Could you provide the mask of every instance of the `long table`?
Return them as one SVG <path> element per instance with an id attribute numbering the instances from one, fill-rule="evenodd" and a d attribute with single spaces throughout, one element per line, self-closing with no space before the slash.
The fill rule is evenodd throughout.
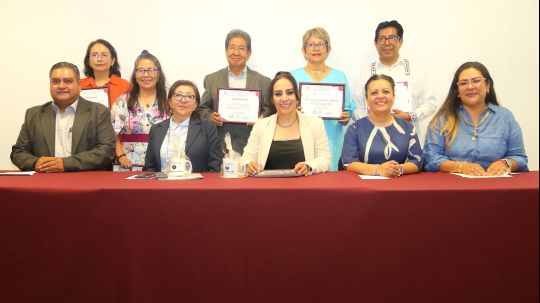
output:
<path id="1" fill-rule="evenodd" d="M 156 180 L 125 180 L 131 173 L 105 172 L 86 172 L 82 173 L 38 174 L 27 177 L 0 177 L 0 302 L 333 302 L 539 302 L 539 245 L 538 172 L 521 173 L 510 178 L 488 179 L 468 179 L 442 173 L 422 173 L 389 180 L 363 180 L 349 172 L 326 173 L 307 177 L 280 179 L 224 179 L 213 173 L 203 174 L 205 179 L 184 181 Z"/>

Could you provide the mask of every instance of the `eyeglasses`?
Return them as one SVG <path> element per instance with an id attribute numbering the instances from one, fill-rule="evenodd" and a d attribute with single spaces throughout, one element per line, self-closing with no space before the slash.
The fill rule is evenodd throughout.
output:
<path id="1" fill-rule="evenodd" d="M 91 53 L 90 55 L 92 59 L 96 60 L 101 57 L 101 58 L 105 60 L 110 57 L 110 53 L 105 53 L 105 52 L 103 53 Z"/>
<path id="2" fill-rule="evenodd" d="M 396 43 L 400 38 L 399 36 L 395 35 L 391 35 L 387 37 L 385 36 L 381 36 L 377 37 L 377 41 L 376 39 L 377 44 L 381 44 L 381 45 L 386 43 L 386 41 L 387 41 L 392 44 Z"/>
<path id="3" fill-rule="evenodd" d="M 484 80 L 488 80 L 486 78 L 482 77 L 476 77 L 469 80 L 465 79 L 461 80 L 456 83 L 459 88 L 465 88 L 469 86 L 469 84 L 470 84 L 475 87 L 480 85 Z"/>
<path id="4" fill-rule="evenodd" d="M 137 68 L 135 70 L 137 74 L 142 76 L 146 73 L 150 76 L 152 76 L 156 74 L 158 70 L 159 69 L 153 68 L 146 68 L 148 69 L 142 68 Z"/>
<path id="5" fill-rule="evenodd" d="M 322 41 L 317 43 L 311 42 L 309 42 L 305 43 L 305 47 L 309 48 L 309 49 L 313 50 L 317 48 L 321 49 L 327 46 L 327 42 L 322 42 Z"/>
<path id="6" fill-rule="evenodd" d="M 175 101 L 179 102 L 185 100 L 187 102 L 191 102 L 195 100 L 195 95 L 185 95 L 177 93 L 174 93 L 173 96 L 172 96 Z"/>
<path id="7" fill-rule="evenodd" d="M 238 51 L 240 53 L 246 53 L 248 52 L 246 48 L 242 47 L 239 47 L 229 46 L 227 49 L 228 52 L 233 53 L 237 52 Z"/>

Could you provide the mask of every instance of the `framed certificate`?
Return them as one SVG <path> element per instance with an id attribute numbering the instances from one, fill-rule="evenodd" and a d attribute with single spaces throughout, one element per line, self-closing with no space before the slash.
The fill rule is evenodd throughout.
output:
<path id="1" fill-rule="evenodd" d="M 340 120 L 344 108 L 345 94 L 345 84 L 308 83 L 301 82 L 299 83 L 300 93 L 300 105 L 304 114 L 320 117 L 324 119 Z"/>
<path id="2" fill-rule="evenodd" d="M 109 94 L 109 90 L 107 86 L 103 86 L 105 87 L 89 88 L 82 88 L 80 94 L 81 97 L 89 101 L 99 103 L 109 108 L 109 101 L 110 97 Z"/>
<path id="3" fill-rule="evenodd" d="M 216 110 L 225 121 L 229 123 L 255 123 L 259 117 L 261 101 L 261 90 L 249 89 L 218 88 L 218 96 L 216 102 Z"/>

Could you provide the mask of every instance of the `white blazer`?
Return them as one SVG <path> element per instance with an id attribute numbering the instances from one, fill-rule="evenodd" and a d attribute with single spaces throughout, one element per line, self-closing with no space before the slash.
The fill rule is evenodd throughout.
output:
<path id="1" fill-rule="evenodd" d="M 298 112 L 301 139 L 304 151 L 305 163 L 313 169 L 313 173 L 326 172 L 329 168 L 331 160 L 331 155 L 328 145 L 328 139 L 325 131 L 324 124 L 321 118 L 305 115 L 300 112 Z M 254 125 L 249 137 L 247 145 L 244 149 L 242 160 L 245 164 L 254 161 L 264 167 L 266 163 L 275 132 L 277 120 L 277 113 L 266 118 L 260 119 Z"/>

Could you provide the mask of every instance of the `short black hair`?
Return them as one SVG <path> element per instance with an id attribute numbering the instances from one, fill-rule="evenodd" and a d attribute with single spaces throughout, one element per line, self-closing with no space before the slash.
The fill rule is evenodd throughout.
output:
<path id="1" fill-rule="evenodd" d="M 58 62 L 52 66 L 49 72 L 49 79 L 51 76 L 53 71 L 57 69 L 64 68 L 68 68 L 72 70 L 75 74 L 78 82 L 80 79 L 80 73 L 78 67 L 72 63 L 68 62 Z"/>
<path id="2" fill-rule="evenodd" d="M 379 33 L 380 30 L 391 27 L 395 28 L 400 39 L 403 38 L 404 31 L 403 28 L 400 23 L 395 20 L 390 20 L 392 21 L 386 21 L 379 23 L 376 29 L 375 34 L 374 41 L 377 41 Z"/>
<path id="3" fill-rule="evenodd" d="M 232 39 L 237 37 L 241 38 L 246 41 L 247 51 L 251 53 L 251 39 L 250 35 L 246 32 L 242 30 L 238 29 L 233 29 L 227 34 L 225 42 L 225 49 L 228 49 L 229 44 Z"/>
<path id="4" fill-rule="evenodd" d="M 387 75 L 381 74 L 376 74 L 372 76 L 366 81 L 364 88 L 364 92 L 367 97 L 367 92 L 369 84 L 373 81 L 378 80 L 384 80 L 390 83 L 392 88 L 392 92 L 394 96 L 395 94 L 395 82 L 392 77 Z"/>

